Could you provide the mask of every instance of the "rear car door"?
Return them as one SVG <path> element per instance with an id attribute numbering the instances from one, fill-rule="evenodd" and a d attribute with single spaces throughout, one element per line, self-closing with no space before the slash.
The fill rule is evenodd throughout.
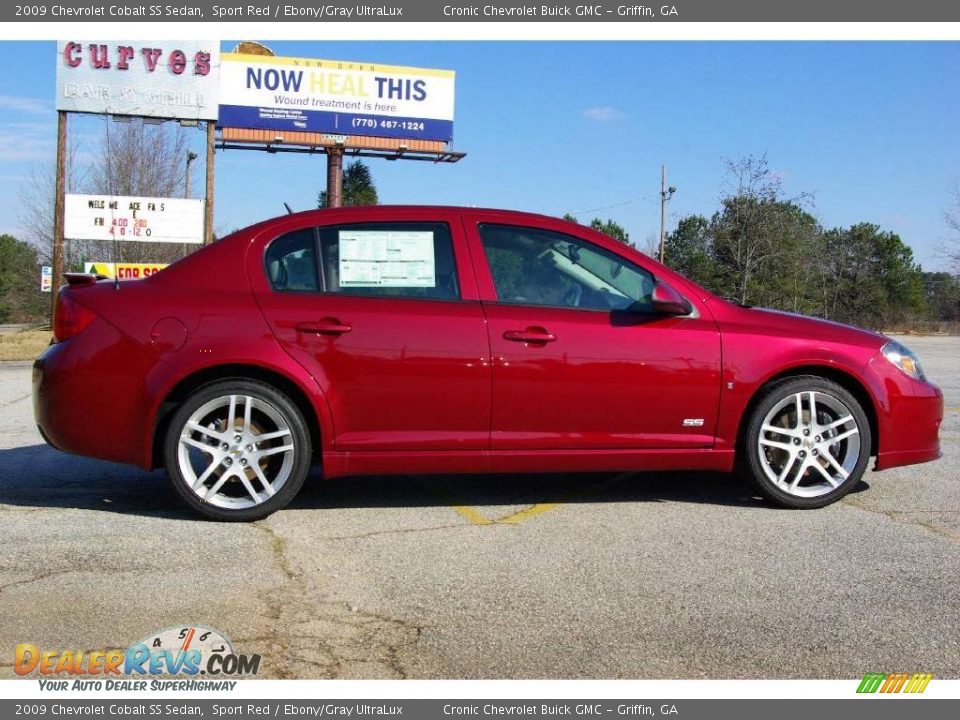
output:
<path id="1" fill-rule="evenodd" d="M 556 228 L 505 224 L 497 215 L 477 215 L 465 219 L 473 256 L 478 259 L 477 279 L 489 327 L 493 371 L 492 450 L 701 448 L 713 445 L 720 391 L 720 334 L 709 316 L 669 317 L 650 312 L 650 296 L 655 280 L 653 272 L 588 238 L 570 233 L 568 223 L 555 222 Z"/>
<path id="2" fill-rule="evenodd" d="M 337 213 L 333 221 L 292 228 L 272 239 L 263 253 L 263 268 L 251 268 L 267 279 L 257 297 L 272 331 L 285 349 L 317 378 L 327 397 L 334 423 L 334 450 L 352 451 L 482 450 L 488 447 L 490 415 L 489 343 L 459 218 L 442 212 L 397 211 L 392 214 Z"/>

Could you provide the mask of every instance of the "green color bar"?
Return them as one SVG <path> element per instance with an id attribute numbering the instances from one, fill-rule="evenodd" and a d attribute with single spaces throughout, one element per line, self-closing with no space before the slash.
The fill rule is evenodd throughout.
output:
<path id="1" fill-rule="evenodd" d="M 859 693 L 875 693 L 879 688 L 886 677 L 886 674 L 882 673 L 866 673 L 856 692 Z"/>

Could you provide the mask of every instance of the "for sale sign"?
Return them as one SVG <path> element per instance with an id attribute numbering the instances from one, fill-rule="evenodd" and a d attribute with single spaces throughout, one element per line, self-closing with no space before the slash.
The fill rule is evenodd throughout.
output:
<path id="1" fill-rule="evenodd" d="M 141 241 L 175 243 L 203 243 L 204 201 L 196 199 L 159 198 L 124 196 L 67 194 L 65 205 L 65 238 L 79 240 L 102 240 Z"/>
<path id="2" fill-rule="evenodd" d="M 160 263 L 84 262 L 84 273 L 100 275 L 110 279 L 127 280 L 138 280 L 148 277 L 165 268 L 168 264 Z"/>

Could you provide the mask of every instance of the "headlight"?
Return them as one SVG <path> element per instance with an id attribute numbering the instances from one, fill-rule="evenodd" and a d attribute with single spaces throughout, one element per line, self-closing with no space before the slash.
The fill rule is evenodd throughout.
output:
<path id="1" fill-rule="evenodd" d="M 884 345 L 881 351 L 885 358 L 907 375 L 919 380 L 926 380 L 918 358 L 913 352 L 903 345 L 895 341 L 891 340 Z"/>

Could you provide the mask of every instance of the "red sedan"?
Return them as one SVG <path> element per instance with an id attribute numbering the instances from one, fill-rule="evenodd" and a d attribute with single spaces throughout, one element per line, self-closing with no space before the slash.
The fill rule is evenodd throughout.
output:
<path id="1" fill-rule="evenodd" d="M 783 506 L 814 509 L 836 501 L 857 484 L 873 455 L 876 470 L 937 459 L 943 399 L 909 349 L 881 335 L 816 319 L 731 305 L 646 256 L 595 231 L 558 219 L 516 212 L 433 207 L 374 207 L 306 212 L 266 221 L 224 238 L 147 279 L 119 284 L 71 275 L 58 300 L 54 342 L 34 364 L 35 417 L 45 440 L 60 450 L 151 468 L 165 466 L 175 489 L 192 509 L 218 520 L 257 520 L 286 505 L 297 494 L 312 464 L 320 464 L 326 477 L 369 474 L 663 470 L 743 471 L 766 497 Z"/>

